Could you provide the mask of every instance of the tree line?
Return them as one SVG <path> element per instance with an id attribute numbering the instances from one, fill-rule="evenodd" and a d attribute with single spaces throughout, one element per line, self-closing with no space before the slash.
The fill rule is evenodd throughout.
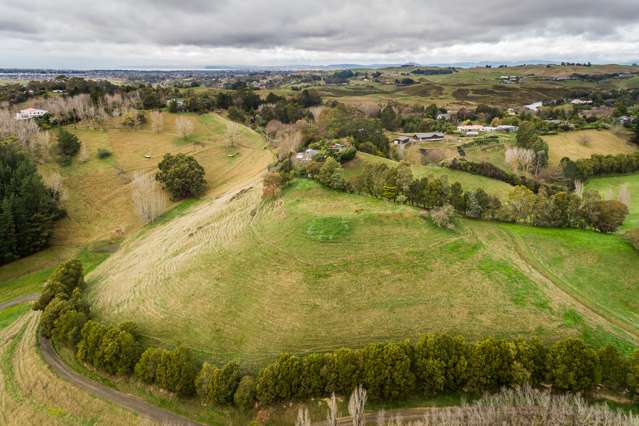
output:
<path id="1" fill-rule="evenodd" d="M 639 172 L 639 152 L 629 154 L 607 155 L 593 155 L 589 158 L 576 160 L 574 161 L 566 157 L 563 158 L 560 163 L 564 176 L 572 181 L 576 180 L 585 181 L 589 178 L 614 174 L 622 174 Z"/>
<path id="2" fill-rule="evenodd" d="M 208 363 L 200 364 L 188 348 L 179 346 L 171 350 L 157 347 L 143 347 L 134 324 L 108 325 L 91 318 L 90 309 L 83 300 L 84 282 L 82 264 L 77 260 L 71 260 L 59 266 L 47 280 L 43 293 L 33 308 L 43 311 L 39 321 L 42 335 L 75 350 L 78 360 L 108 374 L 131 377 L 148 384 L 152 384 L 186 398 L 197 396 L 206 403 L 218 405 L 235 405 L 244 409 L 253 408 L 256 403 L 271 404 L 276 402 L 327 396 L 333 393 L 348 395 L 356 386 L 363 385 L 375 400 L 398 400 L 414 394 L 434 396 L 452 392 L 478 393 L 526 383 L 533 385 L 550 384 L 557 390 L 573 391 L 588 390 L 599 383 L 618 391 L 628 390 L 634 395 L 639 395 L 639 352 L 628 358 L 611 345 L 595 350 L 577 339 L 560 340 L 548 346 L 535 339 L 498 339 L 490 337 L 470 343 L 462 337 L 443 334 L 427 334 L 414 341 L 370 344 L 360 349 L 343 348 L 329 353 L 314 353 L 303 356 L 284 354 L 253 376 L 244 372 L 236 361 L 218 368 Z"/>
<path id="3" fill-rule="evenodd" d="M 537 194 L 524 186 L 516 186 L 505 200 L 489 194 L 481 188 L 467 192 L 458 181 L 450 185 L 446 177 L 425 177 L 414 179 L 410 164 L 403 162 L 392 168 L 383 163 L 365 165 L 362 173 L 350 179 L 344 179 L 342 166 L 332 158 L 327 158 L 323 163 L 311 162 L 297 172 L 301 175 L 309 177 L 332 189 L 369 195 L 430 210 L 450 205 L 458 214 L 471 218 L 532 225 L 542 227 L 550 227 L 592 229 L 602 232 L 613 232 L 622 225 L 628 213 L 628 206 L 616 200 L 602 200 L 600 195 L 594 191 L 586 191 L 582 197 L 573 192 L 562 191 L 550 194 L 543 186 Z"/>

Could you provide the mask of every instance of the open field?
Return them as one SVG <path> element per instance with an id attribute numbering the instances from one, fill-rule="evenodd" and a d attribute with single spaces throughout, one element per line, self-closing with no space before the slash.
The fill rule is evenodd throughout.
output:
<path id="1" fill-rule="evenodd" d="M 604 197 L 612 196 L 613 198 L 617 198 L 620 190 L 623 185 L 627 185 L 631 199 L 629 210 L 629 214 L 624 224 L 621 229 L 623 231 L 639 227 L 639 175 L 627 175 L 625 176 L 603 177 L 590 179 L 586 184 L 586 189 L 596 190 Z"/>
<path id="2" fill-rule="evenodd" d="M 246 367 L 260 366 L 284 351 L 300 353 L 331 350 L 343 346 L 360 346 L 369 342 L 409 338 L 425 332 L 453 332 L 476 338 L 487 335 L 508 336 L 538 336 L 546 340 L 581 334 L 597 344 L 613 342 L 625 350 L 639 341 L 639 314 L 638 297 L 639 269 L 632 248 L 617 238 L 586 231 L 540 229 L 461 220 L 456 231 L 441 230 L 422 220 L 418 210 L 370 198 L 325 190 L 311 181 L 300 180 L 287 190 L 282 200 L 251 214 L 259 198 L 250 192 L 238 199 L 216 200 L 126 243 L 122 250 L 111 257 L 90 276 L 90 299 L 98 316 L 111 321 L 135 320 L 149 341 L 172 346 L 177 340 L 217 363 L 239 359 Z"/>
<path id="3" fill-rule="evenodd" d="M 512 186 L 506 183 L 493 179 L 433 165 L 428 165 L 412 164 L 413 173 L 415 177 L 429 176 L 440 177 L 446 176 L 449 183 L 459 182 L 464 189 L 471 190 L 481 188 L 493 195 L 504 197 L 512 190 Z M 356 158 L 345 164 L 344 165 L 345 176 L 354 176 L 362 172 L 364 165 L 374 163 L 384 163 L 391 167 L 397 166 L 399 162 L 369 154 L 358 152 Z"/>
<path id="4" fill-rule="evenodd" d="M 544 141 L 549 144 L 549 163 L 557 166 L 562 158 L 567 157 L 573 160 L 588 158 L 595 154 L 600 154 L 604 155 L 625 154 L 631 153 L 637 150 L 637 146 L 630 143 L 627 137 L 622 137 L 612 131 L 606 130 L 585 130 L 581 131 L 567 132 L 543 137 Z"/>
<path id="5" fill-rule="evenodd" d="M 50 425 L 86 425 L 93 424 L 116 425 L 127 424 L 144 425 L 152 423 L 118 407 L 89 395 L 61 379 L 51 372 L 40 357 L 36 343 L 36 333 L 38 318 L 40 314 L 32 311 L 24 314 L 0 330 L 0 424 L 7 425 L 43 424 Z"/>

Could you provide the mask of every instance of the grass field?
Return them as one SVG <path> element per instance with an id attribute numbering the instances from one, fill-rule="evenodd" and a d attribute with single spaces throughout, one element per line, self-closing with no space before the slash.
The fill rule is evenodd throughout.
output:
<path id="1" fill-rule="evenodd" d="M 40 166 L 41 173 L 49 180 L 54 174 L 61 177 L 64 207 L 69 215 L 57 224 L 51 248 L 34 255 L 0 267 L 0 301 L 8 300 L 23 294 L 38 291 L 43 281 L 57 264 L 71 257 L 88 253 L 97 241 L 119 240 L 143 226 L 134 212 L 131 194 L 131 177 L 136 172 L 148 172 L 154 169 L 164 154 L 182 152 L 192 154 L 205 169 L 209 190 L 204 198 L 214 198 L 234 187 L 257 179 L 272 159 L 270 152 L 264 148 L 263 138 L 250 129 L 235 125 L 217 114 L 200 115 L 182 114 L 195 122 L 195 131 L 190 143 L 184 144 L 175 131 L 175 114 L 164 114 L 164 129 L 159 133 L 152 132 L 149 124 L 139 129 L 122 128 L 116 118 L 107 123 L 104 129 L 94 129 L 87 126 L 69 127 L 70 131 L 78 135 L 84 147 L 84 154 L 78 156 L 71 166 L 62 168 L 53 161 Z M 103 160 L 97 158 L 96 153 L 99 148 L 110 150 L 114 155 Z M 230 146 L 229 141 L 231 131 L 235 140 L 234 146 Z M 229 158 L 230 153 L 239 154 Z"/>
<path id="2" fill-rule="evenodd" d="M 582 335 L 597 343 L 612 342 L 626 350 L 639 340 L 638 301 L 639 265 L 631 248 L 616 237 L 585 231 L 548 230 L 463 220 L 455 231 L 437 229 L 421 218 L 418 210 L 366 197 L 327 191 L 311 181 L 296 181 L 281 200 L 252 216 L 258 196 L 248 194 L 232 202 L 197 207 L 193 212 L 153 229 L 107 260 L 91 276 L 90 299 L 98 316 L 111 321 L 135 320 L 149 341 L 173 346 L 178 340 L 214 362 L 238 360 L 248 367 L 262 365 L 284 351 L 300 353 L 331 350 L 343 346 L 360 346 L 369 342 L 414 337 L 423 332 L 453 331 L 474 338 L 487 335 L 508 336 L 539 336 L 547 340 L 563 336 Z"/>
<path id="3" fill-rule="evenodd" d="M 458 182 L 467 190 L 473 190 L 478 188 L 482 188 L 491 194 L 504 197 L 512 190 L 512 186 L 501 181 L 446 168 L 432 165 L 423 165 L 413 164 L 412 169 L 415 177 L 429 176 L 440 177 L 446 176 L 450 184 Z M 344 165 L 345 176 L 354 176 L 362 172 L 364 165 L 375 163 L 384 163 L 391 167 L 397 166 L 398 162 L 358 151 L 356 158 L 352 160 Z"/>
<path id="4" fill-rule="evenodd" d="M 627 230 L 639 227 L 639 175 L 627 175 L 625 176 L 620 176 L 596 178 L 590 179 L 587 183 L 585 188 L 600 192 L 602 196 L 607 197 L 611 195 L 615 198 L 618 196 L 620 189 L 623 185 L 627 185 L 630 193 L 631 199 L 629 210 L 629 214 L 621 230 Z"/>
<path id="5" fill-rule="evenodd" d="M 129 424 L 134 425 L 144 425 L 152 423 L 118 407 L 89 395 L 54 375 L 40 358 L 36 342 L 36 332 L 39 313 L 31 311 L 20 315 L 10 323 L 0 328 L 0 424 L 7 425 L 92 425 L 96 424 L 113 425 Z M 2 311 L 0 319 L 6 315 Z"/>
<path id="6" fill-rule="evenodd" d="M 567 132 L 549 136 L 544 136 L 543 138 L 549 146 L 549 161 L 551 165 L 558 165 L 562 158 L 568 157 L 574 160 L 584 158 L 588 158 L 594 154 L 628 154 L 636 151 L 637 147 L 629 143 L 628 139 L 608 130 L 584 130 L 582 131 Z"/>

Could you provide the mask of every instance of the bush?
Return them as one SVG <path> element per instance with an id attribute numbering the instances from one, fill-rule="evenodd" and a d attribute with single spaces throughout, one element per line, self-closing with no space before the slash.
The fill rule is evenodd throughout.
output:
<path id="1" fill-rule="evenodd" d="M 434 209 L 430 212 L 430 216 L 432 221 L 437 227 L 442 228 L 450 229 L 454 228 L 453 220 L 455 215 L 455 209 L 449 204 Z"/>
<path id="2" fill-rule="evenodd" d="M 587 389 L 597 383 L 598 363 L 597 354 L 580 340 L 572 339 L 555 343 L 549 350 L 546 362 L 549 382 L 557 389 L 571 391 L 578 391 Z"/>
<path id="3" fill-rule="evenodd" d="M 245 376 L 241 378 L 238 386 L 233 398 L 235 405 L 240 408 L 248 410 L 254 407 L 256 395 L 255 392 L 255 382 L 252 376 Z"/>
<path id="4" fill-rule="evenodd" d="M 239 364 L 233 362 L 220 369 L 216 368 L 207 363 L 203 365 L 195 380 L 197 394 L 207 401 L 220 405 L 229 405 L 233 403 L 234 396 L 238 387 L 241 377 Z"/>
<path id="5" fill-rule="evenodd" d="M 81 144 L 77 136 L 61 128 L 58 133 L 58 137 L 57 146 L 61 164 L 66 165 L 70 164 L 73 157 L 79 152 Z"/>
<path id="6" fill-rule="evenodd" d="M 108 150 L 103 148 L 99 148 L 97 151 L 97 157 L 100 159 L 104 159 L 108 158 L 112 156 L 112 152 Z"/>
<path id="7" fill-rule="evenodd" d="M 43 291 L 39 299 L 34 306 L 34 310 L 44 310 L 54 297 L 59 297 L 63 299 L 68 299 L 72 296 L 73 292 L 76 288 L 82 290 L 85 285 L 83 274 L 83 268 L 80 260 L 74 259 L 59 265 L 47 280 Z"/>
<path id="8" fill-rule="evenodd" d="M 206 187 L 206 183 L 204 179 L 205 172 L 201 165 L 192 157 L 184 154 L 171 155 L 166 153 L 163 159 L 158 166 L 160 171 L 157 173 L 156 178 L 171 195 L 171 197 L 175 200 L 191 197 L 197 197 L 203 194 Z"/>
<path id="9" fill-rule="evenodd" d="M 623 223 L 628 213 L 628 209 L 626 205 L 616 200 L 607 200 L 603 201 L 596 201 L 591 204 L 590 209 L 589 221 L 593 227 L 601 232 L 608 233 L 615 232 Z"/>

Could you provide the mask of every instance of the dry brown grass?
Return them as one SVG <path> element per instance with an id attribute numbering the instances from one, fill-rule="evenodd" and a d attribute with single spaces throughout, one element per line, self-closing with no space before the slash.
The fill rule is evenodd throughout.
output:
<path id="1" fill-rule="evenodd" d="M 588 158 L 595 154 L 628 154 L 637 150 L 636 146 L 629 143 L 627 137 L 624 138 L 614 132 L 606 130 L 586 130 L 581 131 L 561 133 L 557 135 L 545 136 L 543 138 L 549 146 L 550 165 L 557 165 L 563 157 L 568 157 L 574 160 L 584 158 Z"/>
<path id="2" fill-rule="evenodd" d="M 39 313 L 29 312 L 0 333 L 0 358 L 2 362 L 0 373 L 0 425 L 49 425 L 94 424 L 114 425 L 131 424 L 153 424 L 152 422 L 138 417 L 134 414 L 90 395 L 56 376 L 43 362 L 37 350 L 36 333 Z"/>

